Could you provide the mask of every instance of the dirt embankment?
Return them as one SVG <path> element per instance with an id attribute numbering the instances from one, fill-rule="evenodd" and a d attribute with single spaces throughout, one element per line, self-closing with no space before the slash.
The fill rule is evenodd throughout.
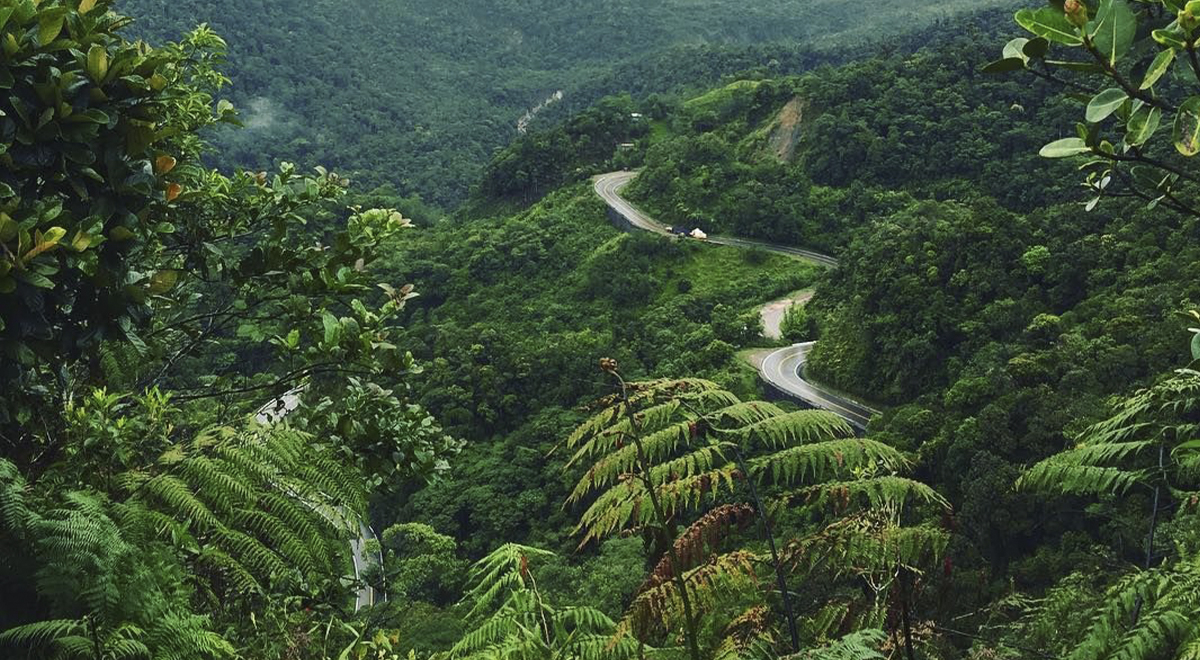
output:
<path id="1" fill-rule="evenodd" d="M 773 125 L 768 135 L 767 146 L 770 152 L 781 160 L 789 162 L 794 158 L 802 133 L 802 125 L 807 103 L 800 97 L 795 97 L 784 106 L 773 121 Z"/>

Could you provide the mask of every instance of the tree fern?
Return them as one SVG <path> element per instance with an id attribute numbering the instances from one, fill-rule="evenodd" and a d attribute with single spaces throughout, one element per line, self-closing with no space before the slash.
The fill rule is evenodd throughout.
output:
<path id="1" fill-rule="evenodd" d="M 849 634 L 833 643 L 826 646 L 807 650 L 780 658 L 780 660 L 882 660 L 886 657 L 880 652 L 880 648 L 886 640 L 887 636 L 883 631 L 875 629 L 866 629 Z"/>
<path id="2" fill-rule="evenodd" d="M 636 647 L 628 643 L 613 642 L 612 633 L 616 624 L 601 611 L 588 607 L 555 608 L 538 590 L 530 560 L 554 556 L 551 552 L 516 544 L 505 544 L 472 566 L 470 585 L 462 602 L 471 606 L 467 618 L 477 624 L 461 639 L 442 658 L 525 660 L 559 659 L 564 660 L 619 660 L 636 657 Z"/>
<path id="3" fill-rule="evenodd" d="M 584 505 L 577 528 L 583 545 L 626 530 L 645 530 L 656 538 L 655 568 L 622 624 L 623 634 L 639 639 L 682 629 L 693 659 L 700 655 L 695 640 L 696 616 L 722 606 L 717 592 L 738 593 L 723 581 L 741 579 L 740 588 L 755 592 L 761 585 L 748 553 L 725 552 L 720 546 L 756 514 L 774 556 L 774 540 L 754 484 L 759 483 L 774 490 L 794 488 L 782 496 L 779 503 L 797 502 L 835 518 L 878 508 L 891 524 L 887 531 L 859 529 L 853 536 L 850 523 L 822 537 L 846 556 L 860 558 L 860 571 L 894 571 L 927 556 L 932 547 L 943 548 L 946 536 L 929 527 L 903 528 L 897 521 L 906 506 L 946 509 L 948 503 L 929 487 L 901 476 L 911 465 L 901 452 L 875 440 L 855 438 L 849 423 L 827 411 L 786 412 L 771 402 L 745 402 L 706 381 L 680 388 L 675 381 L 625 384 L 613 369 L 624 394 L 601 401 L 601 409 L 569 436 L 564 445 L 574 451 L 567 468 L 585 467 L 567 502 Z M 792 620 L 783 567 L 775 561 L 777 587 Z M 724 640 L 707 652 L 727 655 L 744 648 Z M 725 503 L 742 491 L 744 482 L 754 506 Z"/>

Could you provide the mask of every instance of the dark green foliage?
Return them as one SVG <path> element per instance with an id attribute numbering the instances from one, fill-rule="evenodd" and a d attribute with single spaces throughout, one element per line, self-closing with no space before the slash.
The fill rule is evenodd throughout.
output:
<path id="1" fill-rule="evenodd" d="M 221 162 L 269 171 L 282 159 L 309 167 L 320 163 L 349 173 L 368 188 L 388 181 L 407 197 L 415 194 L 447 208 L 462 200 L 496 150 L 515 138 L 518 119 L 560 89 L 566 93 L 562 105 L 578 111 L 604 96 L 627 90 L 645 94 L 716 81 L 720 76 L 751 68 L 801 70 L 825 56 L 814 52 L 887 37 L 978 8 L 980 3 L 889 0 L 872 12 L 862 12 L 837 1 L 780 0 L 755 3 L 672 0 L 650 4 L 628 0 L 499 2 L 475 0 L 449 6 L 417 0 L 310 1 L 301 12 L 281 0 L 238 2 L 231 0 L 125 0 L 122 10 L 140 19 L 134 28 L 157 44 L 205 21 L 230 42 L 231 92 L 247 130 L 218 133 Z M 988 0 L 984 5 L 1003 6 L 1007 2 Z"/>

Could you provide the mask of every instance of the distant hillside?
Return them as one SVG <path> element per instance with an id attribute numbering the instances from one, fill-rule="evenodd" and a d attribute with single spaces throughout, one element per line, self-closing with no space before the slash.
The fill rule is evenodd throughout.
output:
<path id="1" fill-rule="evenodd" d="M 356 173 L 361 185 L 393 184 L 402 194 L 416 193 L 445 206 L 459 202 L 495 149 L 513 138 L 517 119 L 556 90 L 566 90 L 568 107 L 580 107 L 612 91 L 664 89 L 674 77 L 666 69 L 676 67 L 695 76 L 694 63 L 675 57 L 657 60 L 646 55 L 678 45 L 717 49 L 768 43 L 781 44 L 768 50 L 711 59 L 706 65 L 729 72 L 772 62 L 785 68 L 805 65 L 781 55 L 800 47 L 824 48 L 894 35 L 964 11 L 1009 4 L 1007 0 L 935 2 L 931 0 L 884 0 L 869 8 L 828 0 L 766 0 L 749 4 L 732 0 L 661 0 L 657 2 L 556 0 L 462 0 L 436 3 L 414 0 L 317 0 L 299 5 L 278 0 L 126 0 L 121 10 L 140 18 L 132 30 L 155 41 L 169 39 L 203 21 L 212 25 L 230 44 L 231 98 L 242 108 L 247 129 L 220 137 L 222 163 L 262 167 L 282 158 L 309 165 L 319 162 Z"/>

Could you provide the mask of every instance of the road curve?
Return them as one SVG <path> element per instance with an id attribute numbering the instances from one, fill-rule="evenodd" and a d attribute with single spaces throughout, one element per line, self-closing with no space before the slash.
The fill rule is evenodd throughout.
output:
<path id="1" fill-rule="evenodd" d="M 830 410 L 840 415 L 858 430 L 865 430 L 870 419 L 879 412 L 870 407 L 847 398 L 804 378 L 804 369 L 807 357 L 815 342 L 807 342 L 775 350 L 765 357 L 760 369 L 760 377 L 783 394 L 814 407 Z M 637 176 L 636 172 L 620 171 L 597 176 L 594 180 L 594 190 L 612 209 L 634 227 L 664 236 L 673 236 L 667 227 L 643 213 L 620 195 L 620 191 Z M 712 236 L 706 242 L 747 249 L 759 249 L 803 259 L 822 266 L 834 268 L 839 264 L 834 258 L 808 250 L 746 239 Z M 781 301 L 774 301 L 765 307 L 779 306 Z M 807 302 L 807 297 L 801 297 L 795 303 Z"/>
<path id="2" fill-rule="evenodd" d="M 768 383 L 780 391 L 814 406 L 835 412 L 847 420 L 851 425 L 860 430 L 865 431 L 870 419 L 879 412 L 868 406 L 835 393 L 821 386 L 812 383 L 804 379 L 804 369 L 807 356 L 816 342 L 804 342 L 776 350 L 765 357 L 760 370 L 760 376 Z"/>
<path id="3" fill-rule="evenodd" d="M 306 502 L 304 503 L 334 526 L 353 532 L 357 526 L 357 536 L 350 541 L 350 547 L 355 581 L 359 581 L 362 571 L 367 567 L 366 541 L 376 539 L 375 531 L 364 521 L 359 521 L 356 526 L 346 519 L 344 510 Z M 298 408 L 303 387 L 297 387 L 272 400 L 260 408 L 255 415 L 256 421 L 261 424 L 272 424 L 281 420 Z M 375 605 L 378 595 L 373 586 L 366 585 L 356 593 L 355 611 L 360 611 L 363 607 Z M 382 554 L 376 558 L 382 566 Z"/>
<path id="4" fill-rule="evenodd" d="M 594 180 L 594 188 L 597 194 L 614 210 L 635 227 L 664 236 L 673 236 L 666 226 L 652 219 L 620 196 L 620 191 L 638 175 L 634 171 L 619 171 L 598 176 Z M 838 262 L 830 256 L 809 250 L 748 239 L 720 236 L 710 236 L 706 242 L 746 249 L 757 249 L 795 257 L 828 267 L 837 267 Z"/>

